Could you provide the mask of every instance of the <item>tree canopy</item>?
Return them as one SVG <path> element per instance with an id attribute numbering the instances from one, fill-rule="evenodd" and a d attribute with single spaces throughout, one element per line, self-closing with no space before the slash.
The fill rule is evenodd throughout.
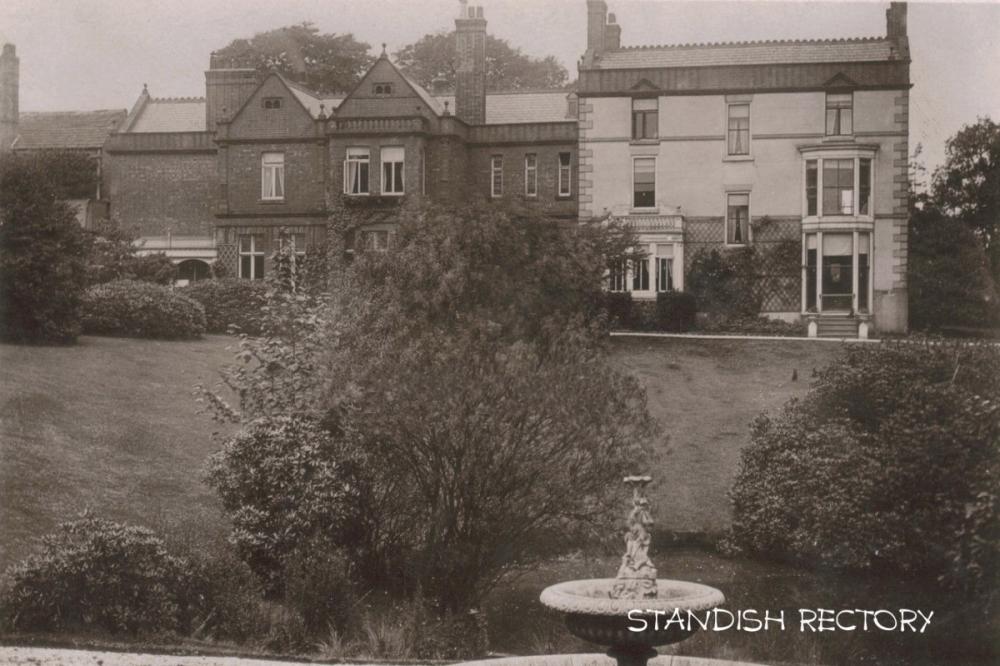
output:
<path id="1" fill-rule="evenodd" d="M 566 69 L 552 56 L 541 58 L 529 56 L 502 39 L 487 35 L 486 54 L 486 86 L 488 90 L 510 90 L 561 87 L 566 85 L 568 77 Z M 437 80 L 448 86 L 455 86 L 455 32 L 428 34 L 394 53 L 394 57 L 404 72 L 418 83 L 428 88 Z"/>
<path id="2" fill-rule="evenodd" d="M 321 33 L 312 22 L 303 23 L 259 33 L 248 39 L 235 39 L 214 54 L 255 68 L 262 72 L 276 70 L 291 79 L 319 93 L 330 93 L 350 91 L 375 60 L 369 53 L 370 45 L 357 41 L 352 34 Z"/>

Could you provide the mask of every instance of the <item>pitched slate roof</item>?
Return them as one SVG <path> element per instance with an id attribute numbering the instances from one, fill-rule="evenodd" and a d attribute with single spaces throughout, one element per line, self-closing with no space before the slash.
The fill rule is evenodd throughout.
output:
<path id="1" fill-rule="evenodd" d="M 560 90 L 498 92 L 486 93 L 486 125 L 555 122 L 568 122 L 576 119 L 567 117 L 568 111 L 567 96 L 573 91 L 560 89 Z M 435 96 L 442 107 L 446 102 L 451 113 L 455 113 L 455 95 L 450 94 Z"/>
<path id="2" fill-rule="evenodd" d="M 94 111 L 48 112 L 26 112 L 19 115 L 18 134 L 12 145 L 15 150 L 48 149 L 88 149 L 101 147 L 109 134 L 125 120 L 126 114 L 125 110 L 98 110 Z"/>
<path id="3" fill-rule="evenodd" d="M 338 96 L 334 95 L 325 96 L 314 92 L 306 88 L 300 84 L 289 79 L 278 72 L 274 72 L 286 85 L 292 93 L 309 112 L 313 118 L 318 118 L 321 110 L 320 106 L 323 105 L 323 110 L 328 118 L 346 97 L 342 95 Z"/>
<path id="4" fill-rule="evenodd" d="M 206 103 L 204 98 L 196 97 L 168 98 L 156 98 L 150 97 L 139 110 L 127 131 L 135 133 L 170 132 L 206 132 Z"/>
<path id="5" fill-rule="evenodd" d="M 883 36 L 851 39 L 762 41 L 628 47 L 606 52 L 594 61 L 593 67 L 600 69 L 629 69 L 776 64 L 883 61 L 893 59 L 892 43 Z"/>

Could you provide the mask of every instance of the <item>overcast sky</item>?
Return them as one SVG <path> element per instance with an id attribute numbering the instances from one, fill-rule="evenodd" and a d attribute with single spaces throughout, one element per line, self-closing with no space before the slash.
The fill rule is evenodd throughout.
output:
<path id="1" fill-rule="evenodd" d="M 15 42 L 21 62 L 21 111 L 129 108 L 146 82 L 153 96 L 202 96 L 209 53 L 238 37 L 248 37 L 259 31 L 310 20 L 324 32 L 349 33 L 370 44 L 377 55 L 384 41 L 391 52 L 429 32 L 451 29 L 458 10 L 458 0 L 0 0 L 0 42 Z M 912 55 L 911 144 L 923 143 L 925 161 L 931 168 L 944 158 L 944 141 L 963 125 L 987 114 L 1000 121 L 1000 1 L 976 3 L 921 3 L 909 5 L 909 31 Z M 884 2 L 679 2 L 671 0 L 608 0 L 622 27 L 622 44 L 628 45 L 764 39 L 877 36 L 885 34 Z M 481 0 L 491 33 L 532 55 L 555 55 L 575 78 L 577 60 L 585 48 L 586 0 Z"/>

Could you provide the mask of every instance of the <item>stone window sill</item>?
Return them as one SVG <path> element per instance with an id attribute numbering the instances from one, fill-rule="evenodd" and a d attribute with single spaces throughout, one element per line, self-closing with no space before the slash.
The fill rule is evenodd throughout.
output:
<path id="1" fill-rule="evenodd" d="M 723 158 L 723 162 L 754 162 L 754 157 L 750 155 L 728 155 Z"/>

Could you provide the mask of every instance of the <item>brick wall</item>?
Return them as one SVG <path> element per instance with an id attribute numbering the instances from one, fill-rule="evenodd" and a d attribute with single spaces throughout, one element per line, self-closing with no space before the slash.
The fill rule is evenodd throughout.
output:
<path id="1" fill-rule="evenodd" d="M 575 160 L 576 149 L 574 144 L 524 144 L 519 145 L 476 146 L 469 149 L 468 171 L 470 179 L 470 198 L 491 198 L 491 158 L 496 155 L 503 156 L 503 198 L 512 201 L 521 202 L 558 216 L 577 217 L 577 204 L 576 179 L 578 166 Z M 571 154 L 570 197 L 558 197 L 558 179 L 559 153 Z M 525 156 L 532 153 L 537 156 L 537 197 L 525 196 Z"/>
<path id="2" fill-rule="evenodd" d="M 324 147 L 316 141 L 290 141 L 267 143 L 236 143 L 225 145 L 222 166 L 225 177 L 221 214 L 253 214 L 262 216 L 313 213 L 323 210 L 325 206 L 324 159 Z M 264 153 L 280 153 L 284 154 L 285 186 L 285 198 L 280 201 L 262 201 L 261 159 Z"/>
<path id="3" fill-rule="evenodd" d="M 140 236 L 165 236 L 168 232 L 173 235 L 196 236 L 211 236 L 213 231 L 214 209 L 218 187 L 216 157 L 215 153 L 197 153 L 142 152 L 110 154 L 106 156 L 104 165 L 112 220 L 123 228 L 135 230 Z"/>

